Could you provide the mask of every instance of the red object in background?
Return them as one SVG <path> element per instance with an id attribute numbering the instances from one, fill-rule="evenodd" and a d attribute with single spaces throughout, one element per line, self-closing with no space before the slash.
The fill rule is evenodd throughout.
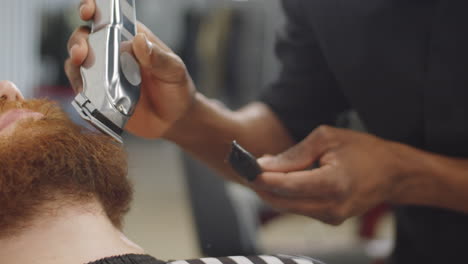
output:
<path id="1" fill-rule="evenodd" d="M 37 97 L 42 97 L 61 98 L 73 98 L 75 94 L 72 88 L 71 87 L 63 86 L 40 86 L 35 89 L 35 93 L 34 96 Z"/>
<path id="2" fill-rule="evenodd" d="M 367 240 L 375 238 L 377 226 L 379 221 L 381 220 L 383 216 L 389 212 L 390 207 L 386 204 L 382 204 L 372 209 L 362 216 L 360 218 L 359 236 L 364 239 L 368 239 Z"/>
<path id="3" fill-rule="evenodd" d="M 359 237 L 366 240 L 370 240 L 375 239 L 378 224 L 385 215 L 390 211 L 390 207 L 386 204 L 382 204 L 368 211 L 367 213 L 360 217 Z M 375 260 L 374 264 L 385 264 L 385 260 L 379 259 L 381 260 Z"/>

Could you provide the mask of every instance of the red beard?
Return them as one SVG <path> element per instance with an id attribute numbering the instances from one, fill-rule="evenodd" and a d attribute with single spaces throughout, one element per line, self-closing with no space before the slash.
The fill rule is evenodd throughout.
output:
<path id="1" fill-rule="evenodd" d="M 39 120 L 20 120 L 12 135 L 0 136 L 0 237 L 13 234 L 28 226 L 36 218 L 48 213 L 48 208 L 97 201 L 101 203 L 104 211 L 116 227 L 121 227 L 123 217 L 128 210 L 132 197 L 132 188 L 127 178 L 127 159 L 123 148 L 109 137 L 99 133 L 89 131 L 73 123 L 63 111 L 55 103 L 45 100 L 35 100 L 15 102 L 8 102 L 0 99 L 0 114 L 12 109 L 27 109 L 44 114 L 43 118 Z"/>

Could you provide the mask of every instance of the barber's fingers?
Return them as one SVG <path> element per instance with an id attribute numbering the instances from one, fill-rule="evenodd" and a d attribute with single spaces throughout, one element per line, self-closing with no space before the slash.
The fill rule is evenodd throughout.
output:
<path id="1" fill-rule="evenodd" d="M 346 181 L 338 180 L 336 169 L 334 165 L 325 165 L 317 169 L 287 173 L 275 172 L 266 172 L 260 175 L 258 179 L 256 180 L 254 188 L 274 193 L 283 197 L 298 198 L 338 198 L 344 194 L 348 185 Z"/>
<path id="2" fill-rule="evenodd" d="M 324 209 L 326 203 L 320 200 L 314 201 L 310 199 L 296 199 L 286 198 L 282 196 L 277 195 L 273 193 L 264 191 L 257 191 L 258 196 L 271 205 L 275 208 L 292 212 L 299 214 L 308 215 L 310 216 L 311 211 L 320 211 Z"/>
<path id="3" fill-rule="evenodd" d="M 90 29 L 84 26 L 75 30 L 75 31 L 71 36 L 68 41 L 67 48 L 69 52 L 72 63 L 78 66 L 82 65 L 88 55 L 89 49 L 87 40 L 90 33 Z"/>
<path id="4" fill-rule="evenodd" d="M 353 212 L 346 201 L 352 191 L 349 183 L 344 177 L 339 177 L 340 172 L 336 165 L 325 165 L 320 168 L 308 171 L 288 173 L 265 173 L 260 176 L 260 184 L 253 187 L 259 196 L 273 207 L 295 213 L 311 217 L 333 225 L 338 225 L 351 216 Z"/>
<path id="5" fill-rule="evenodd" d="M 14 83 L 13 83 L 9 81 L 0 81 L 0 99 L 5 99 L 9 101 L 25 100 L 21 92 Z"/>
<path id="6" fill-rule="evenodd" d="M 64 68 L 65 72 L 74 91 L 77 93 L 81 92 L 83 85 L 82 79 L 80 71 L 80 67 L 76 65 L 73 63 L 71 58 L 70 58 L 66 60 Z"/>
<path id="7" fill-rule="evenodd" d="M 310 217 L 317 219 L 325 223 L 333 225 L 339 225 L 350 216 L 347 208 L 332 200 L 308 199 L 295 199 L 287 198 L 268 192 L 257 191 L 257 193 L 262 199 L 275 208 L 280 209 L 285 211 Z"/>
<path id="8" fill-rule="evenodd" d="M 306 169 L 312 166 L 312 165 L 318 157 L 320 153 L 317 148 L 306 141 L 303 141 L 284 152 L 275 156 L 266 156 L 259 159 L 258 158 L 258 162 L 264 171 L 279 172 L 286 172 L 302 170 Z"/>
<path id="9" fill-rule="evenodd" d="M 79 10 L 80 18 L 86 21 L 90 20 L 94 17 L 96 10 L 96 5 L 95 0 L 82 0 L 80 1 Z"/>
<path id="10" fill-rule="evenodd" d="M 133 48 L 135 55 L 143 68 L 149 70 L 152 74 L 155 77 L 162 81 L 172 83 L 179 83 L 187 77 L 187 71 L 184 63 L 168 46 L 149 30 L 146 26 L 141 23 L 138 23 L 138 33 L 133 43 Z"/>
<path id="11" fill-rule="evenodd" d="M 87 40 L 90 33 L 90 29 L 86 27 L 80 27 L 73 33 L 68 42 L 67 47 L 70 57 L 65 63 L 65 71 L 72 86 L 75 92 L 80 92 L 82 88 L 82 80 L 80 70 L 81 65 L 83 64 L 87 57 L 89 52 L 89 48 Z"/>
<path id="12" fill-rule="evenodd" d="M 172 52 L 172 50 L 162 41 L 149 29 L 143 24 L 139 22 L 137 25 L 137 32 L 139 33 L 143 33 L 147 38 L 147 39 L 153 43 L 157 44 L 161 49 L 167 52 Z"/>
<path id="13" fill-rule="evenodd" d="M 186 75 L 186 70 L 185 66 L 180 58 L 164 45 L 158 42 L 151 41 L 147 35 L 143 33 L 139 33 L 135 38 L 133 44 L 133 49 L 136 57 L 143 69 L 144 69 L 151 73 L 153 77 L 155 77 L 162 81 L 170 83 L 179 83 Z"/>
<path id="14" fill-rule="evenodd" d="M 301 142 L 288 150 L 278 155 L 274 156 L 263 157 L 258 160 L 259 164 L 265 171 L 280 172 L 286 172 L 302 170 L 309 168 L 324 154 L 329 150 L 339 145 L 338 129 L 326 126 L 321 126 L 313 131 L 310 135 Z"/>

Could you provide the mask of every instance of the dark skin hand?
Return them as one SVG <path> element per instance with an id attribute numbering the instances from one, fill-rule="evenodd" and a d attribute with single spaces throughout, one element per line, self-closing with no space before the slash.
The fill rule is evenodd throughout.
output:
<path id="1" fill-rule="evenodd" d="M 140 64 L 142 73 L 141 98 L 134 114 L 127 125 L 126 130 L 141 137 L 148 138 L 161 138 L 171 126 L 181 118 L 189 109 L 193 103 L 195 92 L 195 87 L 181 59 L 147 28 L 139 22 L 138 27 L 138 34 L 132 42 L 133 53 Z M 70 57 L 65 64 L 65 70 L 72 86 L 76 92 L 80 91 L 83 87 L 80 69 L 88 54 L 87 38 L 90 32 L 88 28 L 82 26 L 74 32 L 68 43 Z M 83 20 L 87 21 L 92 19 L 96 10 L 95 2 L 91 0 L 84 0 L 79 4 L 80 15 Z"/>
<path id="2" fill-rule="evenodd" d="M 322 126 L 309 135 L 304 141 L 278 156 L 262 158 L 259 162 L 265 171 L 255 184 L 258 194 L 266 201 L 280 208 L 315 218 L 330 224 L 338 224 L 350 217 L 361 214 L 385 200 L 393 193 L 392 187 L 398 176 L 394 169 L 399 161 L 391 143 L 370 135 L 326 126 Z M 318 160 L 320 164 L 319 168 L 303 170 L 312 166 Z"/>
<path id="3" fill-rule="evenodd" d="M 190 76 L 182 60 L 148 29 L 144 25 L 138 24 L 138 34 L 131 43 L 133 52 L 140 65 L 143 79 L 141 97 L 134 114 L 127 125 L 126 130 L 140 137 L 153 139 L 162 138 L 170 140 L 219 171 L 231 180 L 238 181 L 242 179 L 224 162 L 232 141 L 236 140 L 258 155 L 265 153 L 278 153 L 290 147 L 293 143 L 286 131 L 269 108 L 261 103 L 252 103 L 235 112 L 228 109 L 213 100 L 208 99 L 197 92 Z M 80 68 L 88 55 L 89 49 L 87 39 L 89 35 L 89 29 L 82 27 L 76 30 L 69 39 L 68 48 L 71 57 L 65 62 L 65 70 L 72 86 L 77 92 L 84 88 L 80 72 Z M 82 0 L 79 8 L 81 18 L 85 21 L 91 21 L 96 11 L 95 0 Z"/>
<path id="4" fill-rule="evenodd" d="M 384 140 L 368 134 L 324 126 L 317 129 L 299 144 L 276 156 L 268 156 L 258 160 L 265 171 L 252 186 L 264 200 L 278 208 L 318 219 L 329 224 L 338 225 L 349 218 L 363 213 L 381 203 L 388 202 L 393 204 L 422 205 L 453 209 L 464 212 L 468 212 L 468 160 L 449 158 L 421 151 L 402 144 Z M 320 164 L 319 168 L 309 169 L 317 160 Z"/>
<path id="5" fill-rule="evenodd" d="M 232 111 L 198 94 L 182 60 L 149 30 L 139 23 L 138 34 L 131 45 L 142 71 L 142 96 L 134 115 L 128 124 L 127 129 L 138 136 L 148 138 L 165 138 L 177 144 L 185 150 L 217 170 L 231 180 L 247 185 L 273 206 L 288 211 L 309 216 L 330 224 L 339 224 L 350 217 L 360 214 L 382 202 L 410 205 L 424 205 L 449 209 L 468 213 L 468 160 L 429 153 L 398 143 L 384 140 L 372 135 L 324 126 L 316 129 L 304 140 L 296 145 L 285 128 L 268 106 L 259 102 L 252 103 L 237 111 Z M 232 140 L 236 140 L 257 157 L 266 153 L 276 154 L 259 160 L 265 172 L 253 184 L 243 181 L 225 162 Z M 65 65 L 66 72 L 75 91 L 82 89 L 80 67 L 88 55 L 87 38 L 90 30 L 79 27 L 71 37 L 68 45 L 70 56 Z M 81 18 L 87 21 L 92 19 L 96 10 L 94 0 L 83 0 L 80 5 Z M 321 168 L 309 169 L 317 160 Z"/>

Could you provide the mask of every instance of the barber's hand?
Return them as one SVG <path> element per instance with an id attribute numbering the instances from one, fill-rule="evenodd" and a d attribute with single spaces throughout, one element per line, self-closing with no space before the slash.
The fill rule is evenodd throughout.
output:
<path id="1" fill-rule="evenodd" d="M 161 138 L 172 125 L 186 114 L 193 103 L 195 88 L 183 62 L 180 58 L 148 29 L 144 25 L 138 24 L 138 34 L 133 41 L 133 51 L 140 65 L 142 74 L 141 97 L 134 114 L 127 125 L 126 130 L 138 136 L 148 138 Z M 65 70 L 75 91 L 79 92 L 83 87 L 80 71 L 80 66 L 84 63 L 89 51 L 87 40 L 89 33 L 89 28 L 81 27 L 74 32 L 69 41 L 68 46 L 70 57 L 65 64 Z M 82 0 L 80 6 L 80 15 L 83 20 L 91 20 L 95 14 L 96 8 L 94 0 Z"/>
<path id="2" fill-rule="evenodd" d="M 257 192 L 263 199 L 275 207 L 314 218 L 329 224 L 337 225 L 349 218 L 363 213 L 382 202 L 387 201 L 394 195 L 398 184 L 398 173 L 396 169 L 399 162 L 397 149 L 399 144 L 380 139 L 371 135 L 324 126 L 315 130 L 303 141 L 289 150 L 277 156 L 265 157 L 258 160 L 265 172 L 254 185 Z M 309 169 L 317 160 L 320 164 L 320 168 Z"/>

